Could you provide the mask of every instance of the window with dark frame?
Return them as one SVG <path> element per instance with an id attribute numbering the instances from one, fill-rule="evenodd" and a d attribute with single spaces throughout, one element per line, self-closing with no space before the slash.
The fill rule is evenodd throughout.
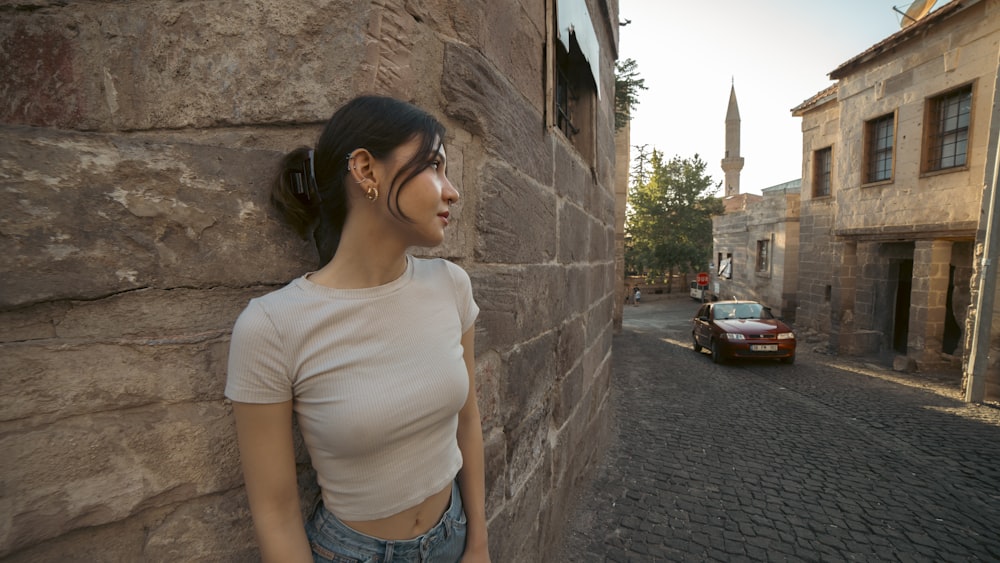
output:
<path id="1" fill-rule="evenodd" d="M 928 172 L 957 167 L 964 167 L 967 161 L 968 141 L 972 101 L 972 86 L 971 84 L 928 100 L 926 115 L 924 172 Z"/>
<path id="2" fill-rule="evenodd" d="M 865 133 L 866 144 L 865 157 L 866 161 L 865 174 L 865 183 L 871 183 L 892 180 L 893 167 L 894 131 L 894 114 L 888 114 L 867 122 Z"/>
<path id="3" fill-rule="evenodd" d="M 587 160 L 593 160 L 593 120 L 592 109 L 596 92 L 590 73 L 590 67 L 576 43 L 575 39 L 571 39 L 572 51 L 567 53 L 560 42 L 556 41 L 556 58 L 554 103 L 555 125 Z"/>
<path id="4" fill-rule="evenodd" d="M 591 68 L 574 34 L 568 37 L 569 49 L 559 40 L 552 41 L 554 56 L 552 103 L 552 123 L 567 139 L 586 160 L 592 163 L 595 161 L 595 114 L 597 91 Z M 553 28 L 553 35 L 558 32 Z"/>
<path id="5" fill-rule="evenodd" d="M 770 240 L 757 240 L 757 257 L 756 268 L 757 272 L 767 272 L 769 269 L 769 254 Z"/>
<path id="6" fill-rule="evenodd" d="M 832 151 L 831 146 L 814 152 L 813 167 L 813 182 L 812 193 L 813 197 L 826 197 L 831 195 L 831 173 Z"/>
<path id="7" fill-rule="evenodd" d="M 569 100 L 577 98 L 568 76 L 569 71 L 568 56 L 559 44 L 557 50 L 555 105 L 556 126 L 571 141 L 580 132 L 573 122 L 573 117 Z"/>

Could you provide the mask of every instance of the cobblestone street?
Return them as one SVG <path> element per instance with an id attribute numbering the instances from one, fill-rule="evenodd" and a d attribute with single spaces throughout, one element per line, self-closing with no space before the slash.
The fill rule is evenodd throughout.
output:
<path id="1" fill-rule="evenodd" d="M 693 300 L 677 297 L 625 308 L 624 330 L 614 338 L 614 431 L 607 455 L 577 499 L 563 547 L 563 561 L 1000 561 L 1000 408 L 961 403 L 957 373 L 903 374 L 859 360 L 825 355 L 800 338 L 796 364 L 760 363 L 713 364 L 708 354 L 691 350 L 690 319 L 698 307 Z"/>

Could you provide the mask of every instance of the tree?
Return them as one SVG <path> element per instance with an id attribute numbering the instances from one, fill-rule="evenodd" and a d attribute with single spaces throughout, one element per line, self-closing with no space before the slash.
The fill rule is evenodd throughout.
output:
<path id="1" fill-rule="evenodd" d="M 616 61 L 615 72 L 615 131 L 621 129 L 631 118 L 632 109 L 638 105 L 638 91 L 648 89 L 644 84 L 644 79 L 638 78 L 637 63 L 634 59 L 626 59 L 625 61 Z"/>
<path id="2" fill-rule="evenodd" d="M 712 216 L 724 212 L 722 201 L 713 194 L 722 183 L 714 183 L 706 173 L 706 164 L 696 153 L 692 159 L 683 159 L 677 156 L 665 162 L 662 153 L 654 149 L 648 159 L 648 169 L 633 170 L 633 182 L 629 189 L 628 206 L 626 217 L 626 268 L 642 273 L 652 280 L 667 277 L 668 289 L 675 271 L 686 273 L 704 269 L 710 259 L 712 250 Z"/>

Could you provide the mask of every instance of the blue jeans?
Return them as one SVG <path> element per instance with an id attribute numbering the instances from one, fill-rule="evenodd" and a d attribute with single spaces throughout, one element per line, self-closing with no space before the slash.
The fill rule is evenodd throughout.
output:
<path id="1" fill-rule="evenodd" d="M 423 535 L 407 540 L 384 540 L 363 534 L 347 526 L 321 504 L 316 510 L 310 522 L 306 524 L 306 531 L 313 553 L 315 563 L 457 563 L 464 552 L 467 523 L 457 482 L 453 482 L 450 506 L 437 524 Z"/>

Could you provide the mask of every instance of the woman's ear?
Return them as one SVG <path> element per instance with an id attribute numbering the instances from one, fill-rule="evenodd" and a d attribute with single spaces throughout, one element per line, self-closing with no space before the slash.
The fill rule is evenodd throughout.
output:
<path id="1" fill-rule="evenodd" d="M 356 184 L 361 185 L 370 182 L 378 183 L 377 172 L 377 162 L 371 153 L 365 149 L 357 149 L 350 154 L 348 161 L 348 170 L 350 175 Z"/>

